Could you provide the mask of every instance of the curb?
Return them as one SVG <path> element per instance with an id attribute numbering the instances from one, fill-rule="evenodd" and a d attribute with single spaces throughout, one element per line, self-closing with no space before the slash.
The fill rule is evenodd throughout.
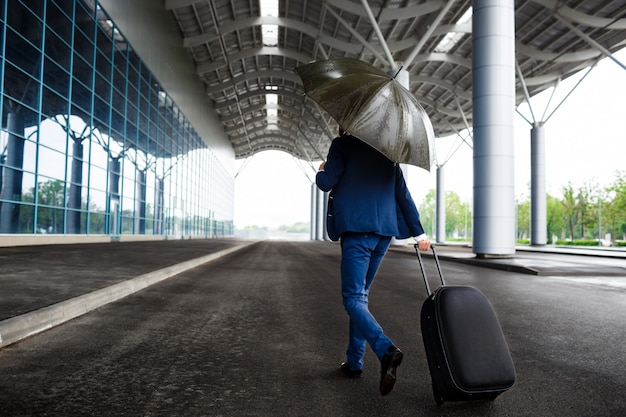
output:
<path id="1" fill-rule="evenodd" d="M 208 263 L 249 246 L 257 242 L 250 242 L 177 264 L 152 272 L 141 275 L 126 281 L 122 282 L 27 313 L 0 321 L 0 348 L 13 344 L 25 338 L 39 333 L 78 317 L 100 307 L 123 298 L 148 287 L 201 265 Z"/>

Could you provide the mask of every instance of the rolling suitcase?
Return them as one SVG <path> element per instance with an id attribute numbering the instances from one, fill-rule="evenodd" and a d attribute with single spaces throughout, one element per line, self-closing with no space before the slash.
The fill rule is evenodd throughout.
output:
<path id="1" fill-rule="evenodd" d="M 493 400 L 500 394 L 512 387 L 515 381 L 515 369 L 506 341 L 495 313 L 487 297 L 477 288 L 466 286 L 449 286 L 445 284 L 435 247 L 431 246 L 442 286 L 431 292 L 420 253 L 415 243 L 415 248 L 428 294 L 428 298 L 424 301 L 421 311 L 421 327 L 423 340 L 432 380 L 432 387 L 436 403 L 440 405 L 445 401 L 456 401 L 486 399 Z"/>

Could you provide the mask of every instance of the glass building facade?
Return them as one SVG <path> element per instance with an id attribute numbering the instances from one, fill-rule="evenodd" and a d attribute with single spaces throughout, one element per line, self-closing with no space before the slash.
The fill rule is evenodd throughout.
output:
<path id="1" fill-rule="evenodd" d="M 0 5 L 0 113 L 2 117 L 0 135 L 0 234 L 39 234 L 203 236 L 233 235 L 233 202 L 234 178 L 194 129 L 185 116 L 97 2 L 92 0 L 1 0 Z"/>

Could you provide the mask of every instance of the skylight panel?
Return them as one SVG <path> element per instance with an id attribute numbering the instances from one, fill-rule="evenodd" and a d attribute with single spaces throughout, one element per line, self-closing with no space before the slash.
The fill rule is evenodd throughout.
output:
<path id="1" fill-rule="evenodd" d="M 278 25 L 262 25 L 262 40 L 264 46 L 278 46 Z M 279 13 L 279 9 L 278 0 L 260 0 L 260 16 L 273 16 L 278 17 Z"/>
<path id="2" fill-rule="evenodd" d="M 267 93 L 266 96 L 266 104 L 269 106 L 266 108 L 268 123 L 268 127 L 272 128 L 273 127 L 277 127 L 277 122 L 278 110 L 275 106 L 278 102 L 278 94 L 272 93 Z"/>
<path id="3" fill-rule="evenodd" d="M 465 33 L 453 32 L 448 32 L 435 48 L 433 52 L 443 53 L 447 53 L 461 40 Z M 456 24 L 462 24 L 466 23 L 470 21 L 472 17 L 472 7 L 470 6 L 466 12 L 456 21 Z"/>

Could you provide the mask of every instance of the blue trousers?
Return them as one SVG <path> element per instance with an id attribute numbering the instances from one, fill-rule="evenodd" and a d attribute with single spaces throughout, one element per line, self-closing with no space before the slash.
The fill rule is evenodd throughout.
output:
<path id="1" fill-rule="evenodd" d="M 374 234 L 352 233 L 344 233 L 341 238 L 342 257 L 341 262 L 341 274 L 343 305 L 350 318 L 349 335 L 349 341 L 347 351 L 347 362 L 352 370 L 357 370 L 363 368 L 363 358 L 367 341 L 378 358 L 380 360 L 389 347 L 393 345 L 392 341 L 385 335 L 382 328 L 370 312 L 368 306 L 368 297 L 370 288 L 380 265 L 390 245 L 391 237 L 381 236 Z"/>

